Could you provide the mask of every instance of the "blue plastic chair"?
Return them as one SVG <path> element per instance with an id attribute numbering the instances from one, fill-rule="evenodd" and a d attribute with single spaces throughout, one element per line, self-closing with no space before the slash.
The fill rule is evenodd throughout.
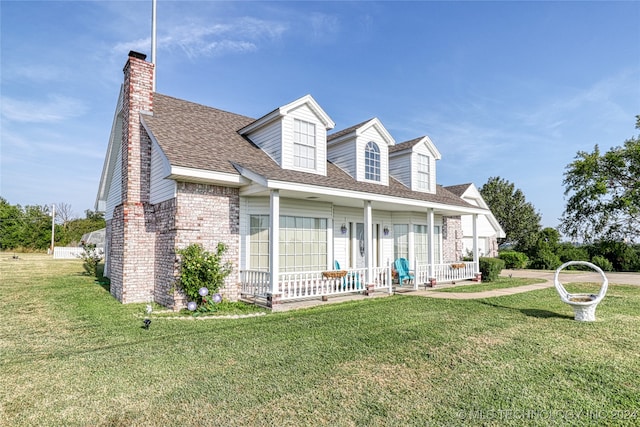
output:
<path id="1" fill-rule="evenodd" d="M 342 279 L 343 287 L 344 288 L 345 288 L 348 281 L 355 284 L 355 289 L 359 289 L 361 288 L 360 277 L 358 273 L 349 273 Z M 334 269 L 337 270 L 341 270 L 339 262 L 336 259 L 334 262 Z"/>
<path id="2" fill-rule="evenodd" d="M 403 283 L 406 280 L 410 283 L 414 282 L 415 276 L 410 270 L 408 261 L 404 258 L 397 258 L 394 263 L 396 271 L 398 275 L 398 282 L 401 287 Z"/>

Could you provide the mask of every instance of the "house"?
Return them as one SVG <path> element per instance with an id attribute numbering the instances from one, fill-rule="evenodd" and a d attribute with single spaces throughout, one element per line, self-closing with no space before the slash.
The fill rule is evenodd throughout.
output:
<path id="1" fill-rule="evenodd" d="M 489 213 L 479 216 L 477 224 L 478 250 L 480 256 L 493 257 L 498 257 L 498 247 L 497 238 L 504 238 L 506 234 L 482 197 L 477 187 L 472 183 L 444 187 L 449 191 L 471 204 L 486 209 Z M 474 232 L 473 227 L 473 219 L 471 215 L 462 215 L 461 219 L 462 223 L 463 254 L 471 254 L 473 251 Z"/>
<path id="2" fill-rule="evenodd" d="M 333 133 L 335 123 L 309 94 L 254 119 L 153 92 L 153 66 L 142 53 L 129 52 L 96 201 L 96 210 L 104 211 L 107 224 L 105 274 L 111 281 L 111 293 L 122 303 L 153 301 L 174 308 L 185 306 L 184 296 L 173 288 L 180 268 L 176 250 L 197 242 L 212 252 L 220 241 L 228 247 L 225 257 L 235 266 L 222 291 L 224 296 L 233 301 L 245 296 L 264 300 L 270 307 L 295 299 L 358 292 L 392 291 L 391 266 L 396 258 L 407 258 L 415 272 L 414 286 L 436 280 L 462 280 L 476 277 L 478 270 L 478 233 L 474 234 L 474 262 L 463 262 L 462 217 L 469 217 L 473 223 L 490 213 L 485 206 L 474 205 L 436 183 L 436 162 L 442 157 L 431 140 L 425 136 L 398 144 L 377 117 Z"/>

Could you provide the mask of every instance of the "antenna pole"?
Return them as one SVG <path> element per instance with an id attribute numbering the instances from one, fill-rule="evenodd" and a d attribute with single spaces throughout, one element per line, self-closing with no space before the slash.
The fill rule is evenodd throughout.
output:
<path id="1" fill-rule="evenodd" d="M 151 50 L 151 61 L 154 65 L 153 72 L 153 78 L 152 89 L 154 93 L 156 90 L 156 30 L 157 32 L 156 23 L 156 0 L 152 0 L 152 26 L 151 45 L 152 43 Z"/>

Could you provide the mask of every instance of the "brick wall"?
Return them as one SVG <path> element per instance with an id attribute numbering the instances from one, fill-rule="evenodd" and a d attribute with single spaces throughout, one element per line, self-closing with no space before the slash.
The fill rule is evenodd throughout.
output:
<path id="1" fill-rule="evenodd" d="M 231 262 L 233 268 L 232 272 L 225 281 L 225 287 L 221 291 L 222 295 L 233 302 L 239 298 L 240 290 L 239 262 L 240 256 L 239 213 L 239 189 L 212 185 L 178 182 L 177 189 L 176 231 L 175 246 L 180 249 L 184 248 L 193 243 L 199 243 L 208 251 L 212 252 L 216 250 L 218 242 L 224 242 L 227 248 L 224 258 L 224 262 Z"/>
<path id="2" fill-rule="evenodd" d="M 160 203 L 154 206 L 155 210 L 155 228 L 156 232 L 155 236 L 156 240 L 155 249 L 155 278 L 154 301 L 162 305 L 173 308 L 178 298 L 178 308 L 182 305 L 184 298 L 173 290 L 178 270 L 178 265 L 175 251 L 176 243 L 176 229 L 175 222 L 177 207 L 176 198 Z"/>
<path id="3" fill-rule="evenodd" d="M 452 217 L 443 217 L 443 234 L 442 238 L 443 242 L 443 261 L 446 262 L 462 260 L 463 254 L 463 243 L 462 238 L 463 236 L 461 216 L 454 216 Z"/>

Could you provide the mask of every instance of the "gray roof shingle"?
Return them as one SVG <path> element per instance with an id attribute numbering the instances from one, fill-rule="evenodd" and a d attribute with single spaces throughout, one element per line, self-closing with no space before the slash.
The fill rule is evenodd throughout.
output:
<path id="1" fill-rule="evenodd" d="M 334 164 L 327 162 L 327 176 L 283 169 L 267 154 L 249 140 L 239 134 L 238 130 L 255 121 L 255 119 L 156 93 L 154 97 L 153 115 L 144 116 L 144 120 L 169 161 L 172 165 L 219 172 L 238 174 L 237 165 L 247 169 L 267 179 L 348 190 L 381 195 L 385 195 L 445 204 L 462 207 L 476 207 L 470 204 L 438 184 L 435 194 L 412 191 L 395 179 L 390 176 L 388 186 L 365 182 L 359 182 Z"/>

